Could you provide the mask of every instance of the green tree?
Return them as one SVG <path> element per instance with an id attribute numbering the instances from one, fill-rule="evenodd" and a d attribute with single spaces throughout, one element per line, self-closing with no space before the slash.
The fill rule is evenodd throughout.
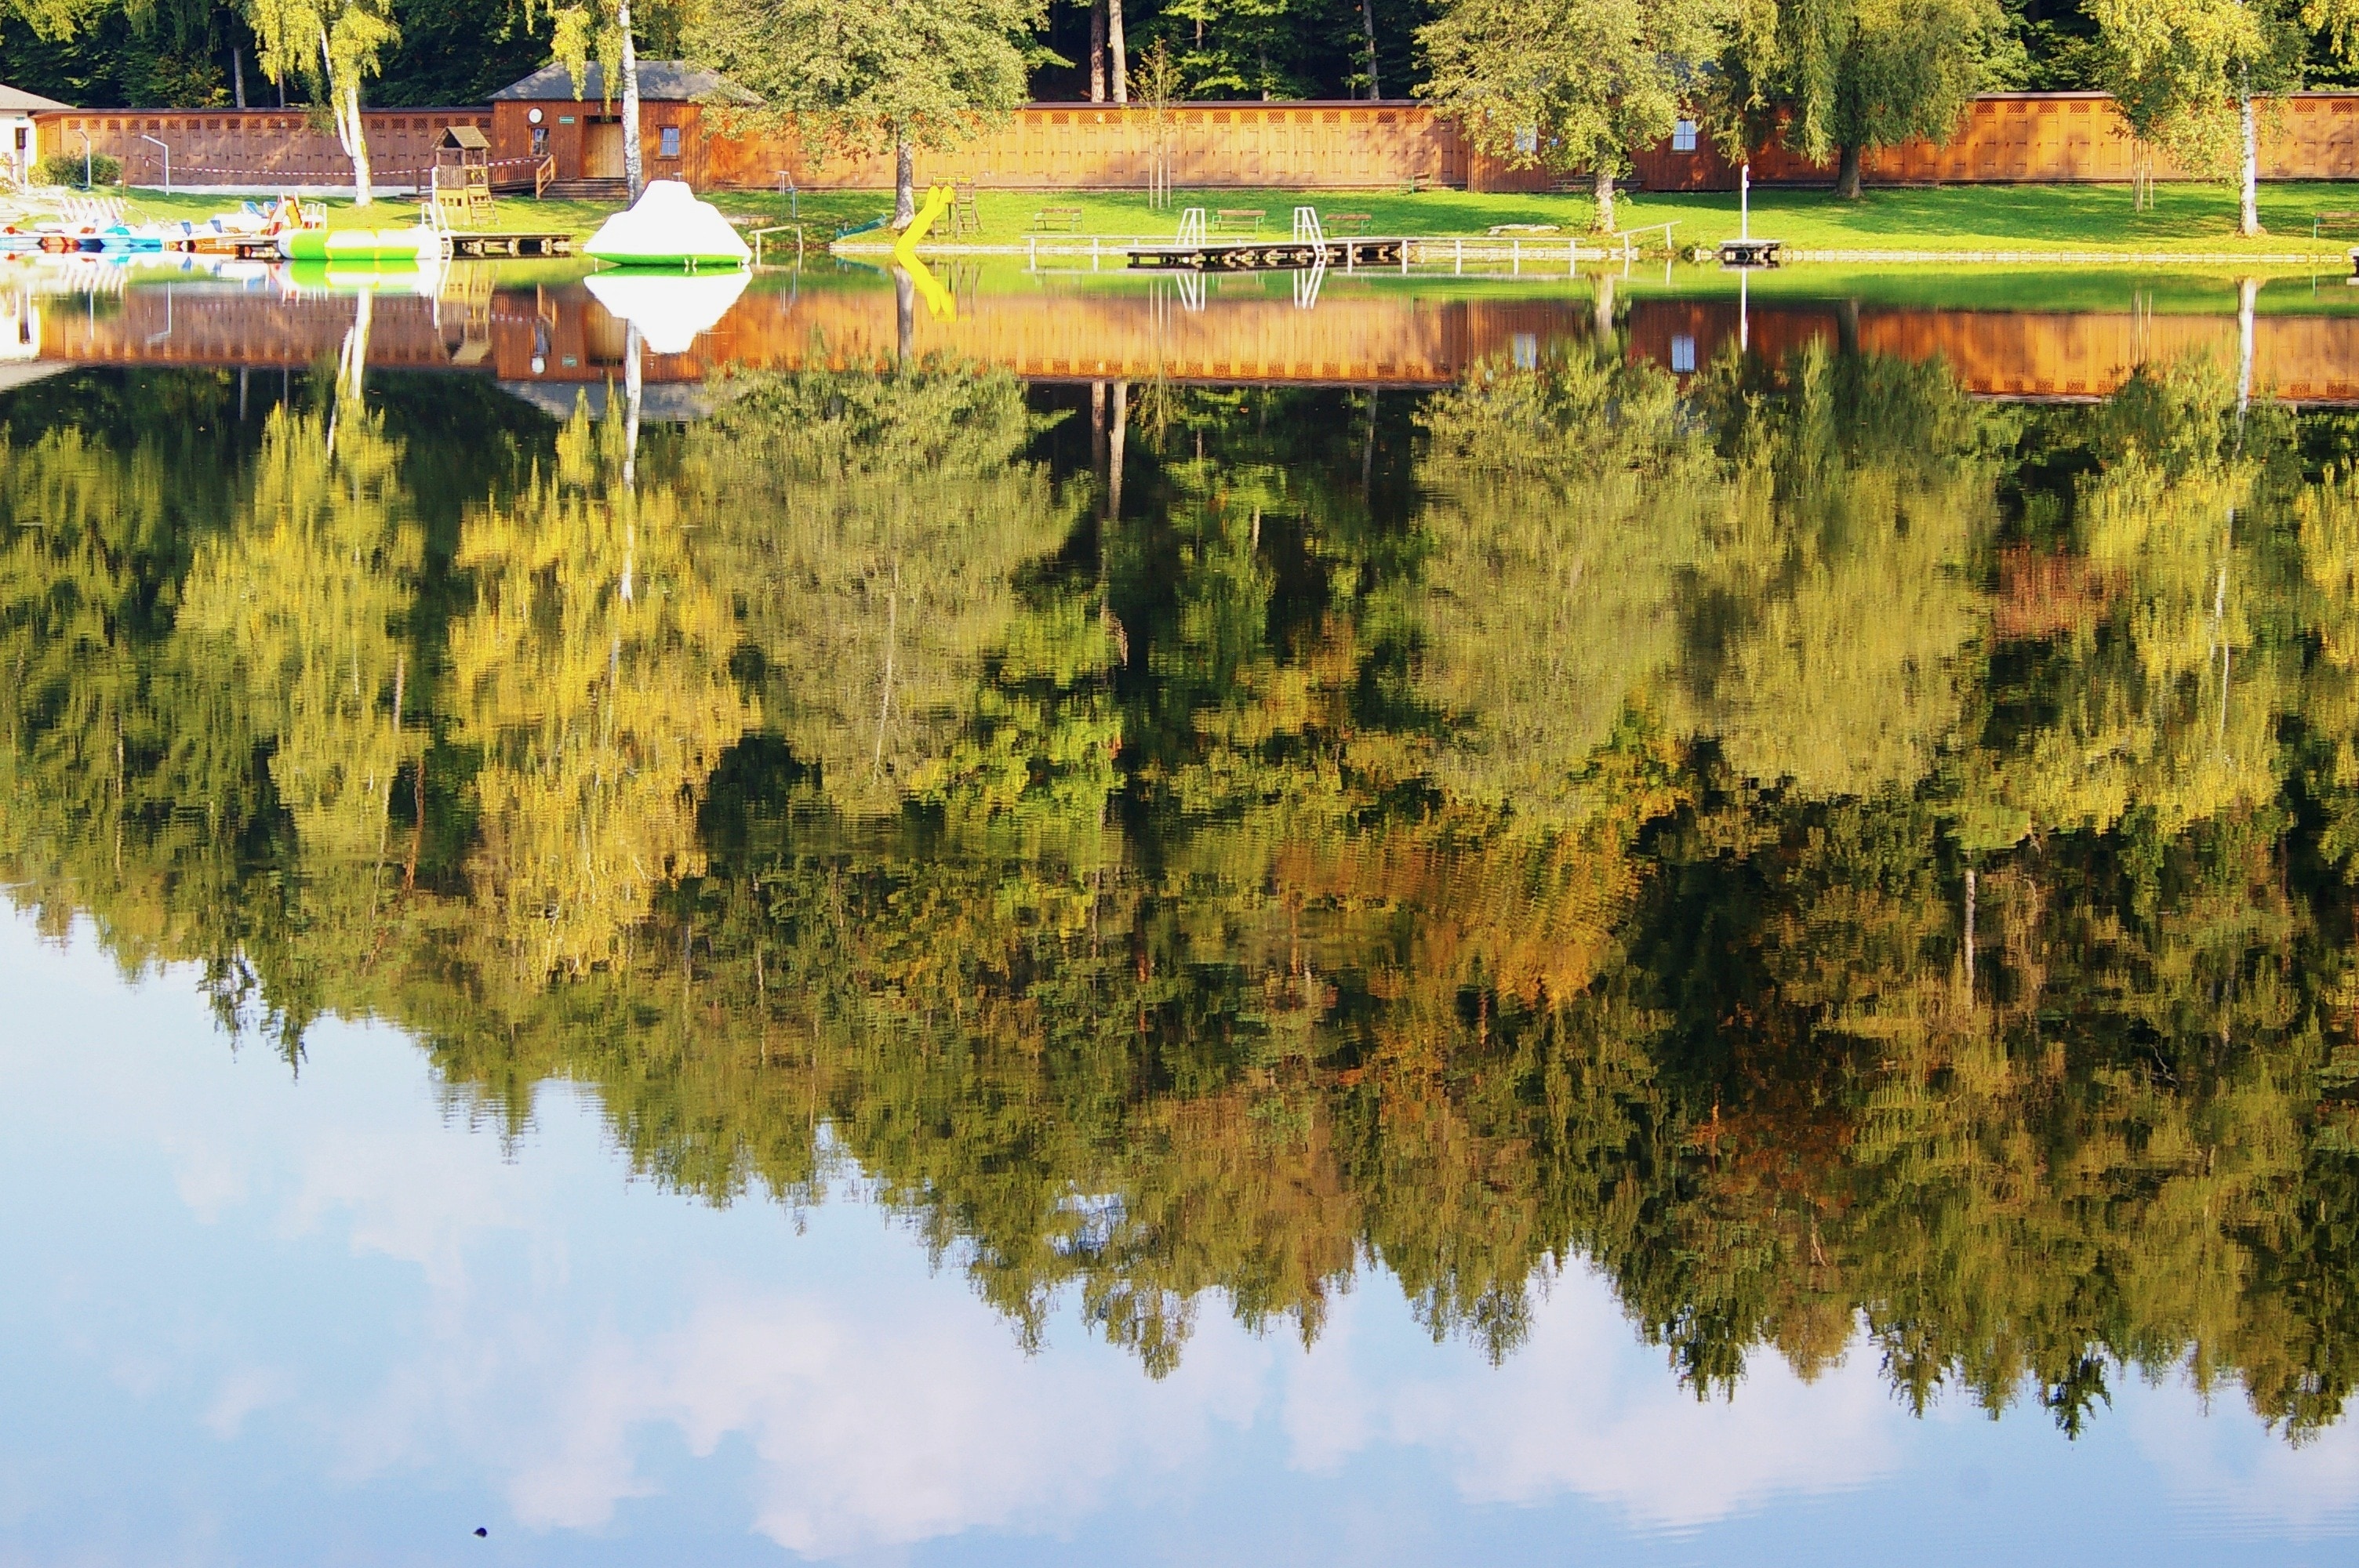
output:
<path id="1" fill-rule="evenodd" d="M 1032 32 L 1046 16 L 1043 0 L 707 0 L 684 31 L 690 55 L 764 101 L 759 108 L 724 108 L 723 123 L 794 126 L 836 150 L 861 154 L 892 150 L 896 159 L 896 226 L 906 226 L 915 215 L 915 152 L 957 146 L 1025 101 Z"/>
<path id="2" fill-rule="evenodd" d="M 1420 92 L 1464 129 L 1474 147 L 1512 166 L 1591 173 L 1595 191 L 1594 230 L 1614 232 L 1614 181 L 1629 169 L 1632 151 L 1670 135 L 1690 81 L 1721 49 L 1730 16 L 1722 0 L 1453 0 L 1437 19 L 1419 31 L 1430 73 Z"/>
<path id="3" fill-rule="evenodd" d="M 1919 137 L 1943 141 L 1953 132 L 1973 96 L 1990 83 L 1994 67 L 2009 53 L 2009 24 L 1998 0 L 1777 0 L 1772 25 L 1767 5 L 1755 8 L 1735 35 L 1744 48 L 1737 59 L 1723 63 L 1737 86 L 1735 108 L 1777 115 L 1785 144 L 1813 160 L 1837 157 L 1837 195 L 1853 200 L 1860 195 L 1863 153 Z"/>

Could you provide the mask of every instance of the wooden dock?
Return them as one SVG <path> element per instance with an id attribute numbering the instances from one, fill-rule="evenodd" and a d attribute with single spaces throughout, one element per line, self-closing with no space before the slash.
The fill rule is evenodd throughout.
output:
<path id="1" fill-rule="evenodd" d="M 575 239 L 571 233 L 538 232 L 485 232 L 457 231 L 450 234 L 451 253 L 455 257 L 469 258 L 569 256 L 574 254 Z"/>
<path id="2" fill-rule="evenodd" d="M 1307 240 L 1227 242 L 1191 241 L 1131 246 L 1127 252 L 1129 267 L 1144 269 L 1212 272 L 1299 271 L 1320 267 L 1400 266 L 1408 241 L 1397 238 L 1332 238 L 1317 241 Z"/>
<path id="3" fill-rule="evenodd" d="M 451 256 L 462 258 L 550 257 L 573 255 L 575 240 L 570 233 L 458 232 L 449 235 Z M 241 259 L 267 261 L 280 259 L 277 237 L 201 234 L 185 238 L 174 237 L 164 240 L 163 250 L 202 254 L 234 255 Z"/>

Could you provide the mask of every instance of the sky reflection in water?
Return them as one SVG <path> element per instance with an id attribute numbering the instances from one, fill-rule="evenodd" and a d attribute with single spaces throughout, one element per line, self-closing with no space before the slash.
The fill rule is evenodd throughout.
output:
<path id="1" fill-rule="evenodd" d="M 25 1562 L 881 1560 L 1821 1561 L 2324 1561 L 2349 1550 L 2359 1445 L 2347 1421 L 2354 1087 L 2349 871 L 2359 842 L 2359 505 L 2332 371 L 2344 317 L 2208 313 L 2055 318 L 1792 301 L 1736 330 L 1725 300 L 1422 302 L 1342 284 L 1322 302 L 1100 300 L 1090 345 L 1124 374 L 1030 365 L 1029 306 L 969 295 L 957 338 L 879 289 L 751 296 L 690 355 L 651 357 L 636 430 L 619 372 L 636 340 L 578 290 L 441 314 L 299 301 L 283 368 L 71 369 L 0 403 L 0 633 L 10 666 L 0 863 L 20 913 L 0 927 L 5 1398 L 0 1541 Z M 107 364 L 156 343 L 142 292 L 39 322 L 42 351 Z M 177 307 L 184 343 L 244 319 L 226 294 Z M 2015 370 L 2100 403 L 1994 403 Z M 2261 379 L 2309 387 L 2301 413 L 2244 395 L 2245 346 Z M 874 368 L 925 333 L 984 359 Z M 386 355 L 490 374 L 360 374 Z"/>
<path id="2" fill-rule="evenodd" d="M 1171 1561 L 1282 1555 L 1310 1561 L 1822 1561 L 1875 1554 L 1905 1536 L 1922 1561 L 2129 1562 L 2140 1558 L 2332 1562 L 2348 1544 L 2359 1443 L 2346 1426 L 2292 1449 L 2229 1399 L 2206 1407 L 2179 1379 L 2125 1387 L 2107 1422 L 2076 1444 L 2037 1419 L 1994 1423 L 1951 1402 L 1919 1421 L 1897 1407 L 1863 1347 L 1808 1384 L 1770 1358 L 1728 1400 L 1696 1400 L 1637 1340 L 1604 1281 L 1579 1267 L 1551 1283 L 1527 1345 L 1499 1368 L 1462 1342 L 1434 1346 L 1381 1274 L 1360 1283 L 1312 1347 L 1210 1314 L 1178 1371 L 1156 1381 L 1061 1312 L 1047 1349 L 1030 1357 L 953 1271 L 934 1270 L 886 1215 L 845 1195 L 792 1218 L 760 1202 L 715 1210 L 630 1179 L 587 1096 L 551 1085 L 518 1139 L 471 1122 L 397 1030 L 325 1023 L 297 1082 L 267 1054 L 223 1052 L 184 970 L 126 987 L 84 929 L 61 947 L 15 919 L 0 929 L 0 981 L 21 1006 L 0 1057 L 9 1085 L 4 1241 L 18 1282 L 4 1294 L 8 1408 L 6 1529 L 24 1560 L 460 1562 L 466 1530 L 490 1523 L 485 1562 L 765 1561 L 772 1548 L 856 1560 L 906 1547 L 920 1561 Z"/>

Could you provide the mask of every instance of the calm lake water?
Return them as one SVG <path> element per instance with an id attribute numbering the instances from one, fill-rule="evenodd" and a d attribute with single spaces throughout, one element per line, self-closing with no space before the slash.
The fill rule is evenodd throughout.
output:
<path id="1" fill-rule="evenodd" d="M 1256 1563 L 2349 1562 L 2359 1521 L 2359 310 L 2339 278 L 1775 279 L 1148 281 L 1114 275 L 616 279 L 488 269 L 418 281 L 229 275 L 133 283 L 101 269 L 0 273 L 0 1563 Z"/>

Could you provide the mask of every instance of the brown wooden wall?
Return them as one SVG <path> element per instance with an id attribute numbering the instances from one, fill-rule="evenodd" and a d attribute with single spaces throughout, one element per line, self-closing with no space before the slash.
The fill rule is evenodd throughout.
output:
<path id="1" fill-rule="evenodd" d="M 2111 97 L 2102 93 L 2004 93 L 1984 95 L 1973 103 L 1957 133 L 1945 146 L 1918 141 L 1865 154 L 1862 176 L 1869 184 L 2125 182 L 2132 178 L 2136 146 Z M 2359 92 L 2290 94 L 2264 123 L 2261 176 L 2272 179 L 2359 179 Z M 1655 189 L 1734 189 L 1737 172 L 1704 137 L 1693 153 L 1675 153 L 1665 141 L 1635 159 L 1638 184 Z M 1831 184 L 1834 165 L 1812 163 L 1772 143 L 1756 151 L 1752 165 L 1756 184 Z M 2155 178 L 2175 180 L 2195 178 L 2158 154 L 2150 154 Z M 1517 174 L 1518 188 L 1535 188 L 1534 177 Z"/>
<path id="2" fill-rule="evenodd" d="M 86 130 L 93 151 L 121 158 L 128 183 L 159 185 L 163 173 L 163 153 L 142 135 L 157 136 L 168 145 L 174 185 L 350 184 L 353 168 L 332 129 L 312 127 L 302 110 L 110 111 L 52 113 L 38 116 L 39 146 L 47 152 L 81 153 Z M 422 185 L 434 161 L 434 145 L 443 128 L 459 124 L 490 131 L 493 114 L 487 107 L 364 111 L 364 123 L 377 185 Z"/>
<path id="3" fill-rule="evenodd" d="M 1422 103 L 1190 104 L 1174 108 L 1167 134 L 1177 188 L 1397 188 L 1414 177 L 1423 184 L 1489 191 L 1542 191 L 1570 183 L 1550 170 L 1515 170 L 1470 148 L 1455 127 Z M 2109 95 L 2094 93 L 1988 94 L 1975 101 L 1949 145 L 1917 142 L 1868 154 L 1863 174 L 1870 183 L 2024 183 L 2127 181 L 2136 148 Z M 955 153 L 919 155 L 920 182 L 963 179 L 997 189 L 1135 189 L 1147 185 L 1153 134 L 1149 112 L 1136 106 L 1032 105 Z M 2270 179 L 2359 179 L 2359 93 L 2304 93 L 2284 99 L 2265 131 L 2261 172 Z M 883 189 L 892 184 L 891 157 L 814 159 L 788 136 L 712 141 L 695 177 L 699 184 L 770 188 L 785 168 L 803 189 Z M 1658 189 L 1734 189 L 1737 172 L 1701 136 L 1695 153 L 1674 153 L 1667 140 L 1635 159 L 1638 185 Z M 1832 164 L 1813 164 L 1773 144 L 1755 156 L 1755 181 L 1768 185 L 1832 183 Z M 2151 158 L 2155 178 L 2176 180 L 2192 177 L 2159 156 Z"/>
<path id="4" fill-rule="evenodd" d="M 1549 189 L 1562 179 L 1545 170 L 1515 170 L 1473 152 L 1456 128 L 1422 103 L 1343 102 L 1175 105 L 1165 131 L 1173 183 L 1180 188 L 1397 189 L 1413 178 L 1425 185 L 1501 191 Z M 1917 142 L 1868 154 L 1863 174 L 1871 183 L 2127 181 L 2136 150 L 2109 97 L 2095 93 L 1991 94 L 1977 100 L 1947 146 Z M 40 146 L 76 150 L 86 128 L 96 149 L 123 158 L 134 184 L 159 180 L 162 158 L 142 132 L 169 142 L 176 184 L 341 183 L 350 168 L 331 131 L 312 129 L 302 114 L 281 111 L 109 112 L 40 115 Z M 995 189 L 1136 189 L 1148 183 L 1156 132 L 1146 108 L 1037 103 L 955 152 L 919 155 L 920 181 L 967 180 Z M 893 182 L 890 155 L 817 157 L 791 135 L 725 137 L 709 135 L 701 106 L 652 100 L 641 105 L 642 145 L 651 176 L 684 178 L 697 187 L 776 188 L 782 170 L 802 189 L 886 189 Z M 581 177 L 583 127 L 619 107 L 591 103 L 499 103 L 489 108 L 369 112 L 365 121 L 380 184 L 421 182 L 441 127 L 472 123 L 492 135 L 496 184 L 529 185 L 534 161 L 528 109 L 540 108 L 560 178 Z M 2359 179 L 2359 93 L 2300 93 L 2283 100 L 2266 127 L 2262 171 L 2266 178 Z M 1675 153 L 1665 142 L 1636 158 L 1637 184 L 1656 189 L 1733 189 L 1736 173 L 1705 137 L 1693 153 Z M 1753 176 L 1765 185 L 1831 182 L 1832 165 L 1814 165 L 1772 144 L 1756 153 Z M 681 157 L 659 156 L 664 126 L 681 128 Z M 2178 180 L 2186 172 L 2156 157 L 2155 177 Z"/>
<path id="5" fill-rule="evenodd" d="M 502 189 L 530 188 L 539 157 L 535 154 L 530 111 L 540 110 L 548 156 L 556 159 L 555 178 L 574 179 L 588 174 L 583 157 L 586 127 L 599 120 L 619 121 L 620 102 L 502 102 L 490 106 L 488 134 L 493 144 L 494 183 Z M 639 107 L 643 160 L 647 178 L 682 179 L 701 189 L 712 185 L 709 158 L 715 145 L 703 132 L 701 106 L 691 103 L 644 100 Z M 681 156 L 668 159 L 661 155 L 663 128 L 679 126 Z M 765 178 L 724 179 L 720 184 L 776 185 L 776 175 Z"/>

